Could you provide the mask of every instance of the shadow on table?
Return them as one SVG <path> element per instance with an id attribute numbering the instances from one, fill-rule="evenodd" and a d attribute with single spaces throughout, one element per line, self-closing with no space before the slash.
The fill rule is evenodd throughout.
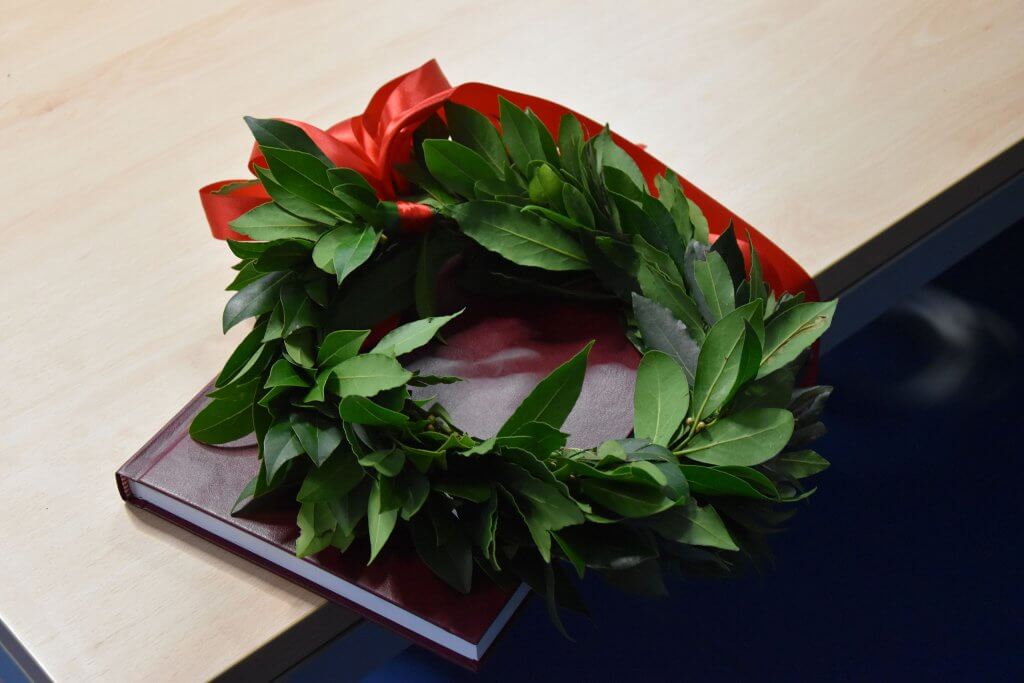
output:
<path id="1" fill-rule="evenodd" d="M 1017 265 L 1024 243 L 1024 228 L 1017 226 L 836 349 L 823 360 L 823 381 L 837 386 L 825 418 L 831 431 L 819 448 L 834 464 L 819 480 L 820 489 L 776 540 L 777 567 L 730 582 L 674 581 L 668 600 L 649 600 L 623 595 L 589 579 L 583 587 L 594 621 L 570 617 L 567 622 L 578 643 L 568 643 L 549 625 L 542 601 L 533 600 L 503 638 L 477 678 L 488 681 L 620 679 L 631 677 L 703 681 L 933 678 L 982 680 L 1019 678 L 1024 672 L 1020 635 L 1024 605 L 1018 556 L 1024 398 L 1018 388 L 1024 379 L 1020 357 L 1024 314 L 1017 303 L 1022 284 Z M 368 681 L 471 680 L 475 677 L 414 646 L 369 676 Z"/>

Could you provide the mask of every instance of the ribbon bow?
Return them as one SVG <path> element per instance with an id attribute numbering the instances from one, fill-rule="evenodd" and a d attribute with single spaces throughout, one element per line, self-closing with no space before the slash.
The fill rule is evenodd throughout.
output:
<path id="1" fill-rule="evenodd" d="M 324 131 L 307 123 L 282 119 L 301 128 L 334 164 L 358 171 L 373 185 L 381 199 L 395 200 L 406 187 L 405 181 L 394 172 L 395 164 L 408 159 L 411 153 L 413 132 L 434 113 L 442 113 L 443 104 L 448 101 L 473 108 L 499 124 L 498 97 L 503 97 L 522 108 L 531 108 L 549 130 L 557 131 L 560 118 L 567 113 L 578 118 L 587 137 L 600 133 L 602 125 L 554 102 L 480 83 L 470 83 L 452 87 L 434 59 L 419 67 L 388 82 L 377 91 L 362 114 L 342 121 Z M 761 257 L 765 278 L 777 291 L 804 292 L 809 300 L 817 300 L 817 289 L 805 270 L 770 240 L 687 180 L 680 179 L 686 195 L 700 206 L 708 221 L 712 237 L 722 234 L 731 220 L 738 236 L 747 235 Z M 230 229 L 229 222 L 270 199 L 260 184 L 249 181 L 224 180 L 200 188 L 200 198 L 214 238 L 242 240 L 248 239 Z M 640 146 L 612 133 L 615 142 L 633 158 L 651 187 L 655 177 L 665 172 L 666 166 L 648 153 Z M 415 220 L 419 205 L 398 202 L 399 213 Z M 249 161 L 250 173 L 255 165 L 267 166 L 258 146 L 254 145 Z M 749 246 L 744 239 L 738 240 L 749 266 Z"/>

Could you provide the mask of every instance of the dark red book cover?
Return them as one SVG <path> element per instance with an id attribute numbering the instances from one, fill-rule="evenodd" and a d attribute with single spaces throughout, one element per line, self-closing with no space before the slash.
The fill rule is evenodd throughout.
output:
<path id="1" fill-rule="evenodd" d="M 399 537 L 368 567 L 366 546 L 355 545 L 343 554 L 332 548 L 304 560 L 294 557 L 297 507 L 284 502 L 238 516 L 229 514 L 240 491 L 258 470 L 256 446 L 207 446 L 190 439 L 188 425 L 207 400 L 201 392 L 116 473 L 121 497 L 187 528 L 201 536 L 400 633 L 418 643 L 473 669 L 525 597 L 527 588 L 502 588 L 478 575 L 469 594 L 459 594 L 435 576 Z M 632 393 L 639 356 L 623 335 L 622 326 L 611 311 L 595 307 L 534 306 L 504 307 L 502 313 L 466 314 L 453 324 L 444 345 L 435 345 L 408 364 L 431 373 L 460 376 L 466 381 L 434 388 L 456 423 L 481 438 L 492 436 L 536 383 L 592 339 L 596 339 L 580 400 L 565 426 L 573 445 L 584 446 L 627 435 L 631 427 Z"/>

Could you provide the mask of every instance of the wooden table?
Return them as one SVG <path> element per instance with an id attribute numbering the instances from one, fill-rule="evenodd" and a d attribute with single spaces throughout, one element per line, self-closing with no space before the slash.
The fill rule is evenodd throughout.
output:
<path id="1" fill-rule="evenodd" d="M 1017 175 L 1024 166 L 1024 4 L 1018 2 L 827 2 L 672 3 L 292 2 L 15 2 L 0 12 L 0 150 L 4 171 L 0 194 L 3 412 L 0 424 L 0 614 L 9 646 L 23 648 L 43 672 L 58 680 L 188 680 L 210 677 L 253 655 L 268 654 L 264 676 L 281 669 L 351 623 L 344 610 L 322 610 L 323 600 L 147 514 L 124 507 L 114 491 L 113 471 L 215 373 L 238 336 L 218 333 L 230 254 L 208 236 L 195 191 L 202 183 L 243 173 L 250 142 L 242 114 L 300 118 L 325 125 L 361 110 L 378 84 L 436 55 L 453 83 L 477 79 L 548 97 L 615 125 L 765 232 L 813 274 L 826 296 L 845 290 Z M 282 652 L 262 649 L 284 634 L 299 638 Z"/>

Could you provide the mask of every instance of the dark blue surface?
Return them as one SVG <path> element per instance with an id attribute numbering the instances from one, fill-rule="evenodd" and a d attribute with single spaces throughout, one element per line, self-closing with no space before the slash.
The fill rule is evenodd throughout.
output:
<path id="1" fill-rule="evenodd" d="M 973 323 L 954 309 L 947 317 L 957 326 L 984 331 L 969 342 L 971 381 L 945 393 L 905 382 L 933 361 L 945 363 L 935 332 L 896 313 L 881 319 L 842 344 L 823 360 L 822 380 L 837 387 L 825 417 L 831 433 L 817 446 L 834 464 L 819 480 L 819 491 L 775 540 L 776 566 L 734 581 L 671 581 L 669 599 L 652 600 L 623 595 L 591 579 L 582 586 L 594 619 L 566 618 L 577 643 L 566 642 L 549 623 L 541 600 L 532 600 L 500 641 L 479 675 L 473 676 L 414 646 L 369 676 L 370 682 L 452 680 L 512 681 L 537 680 L 685 679 L 690 681 L 939 679 L 944 680 L 1021 680 L 1024 667 L 1020 542 L 1023 400 L 1016 387 L 1023 379 L 1019 331 L 1024 330 L 1024 314 L 1016 307 L 1023 287 L 1015 265 L 1024 251 L 1024 228 L 1017 226 L 941 277 L 934 286 L 972 303 Z"/>

